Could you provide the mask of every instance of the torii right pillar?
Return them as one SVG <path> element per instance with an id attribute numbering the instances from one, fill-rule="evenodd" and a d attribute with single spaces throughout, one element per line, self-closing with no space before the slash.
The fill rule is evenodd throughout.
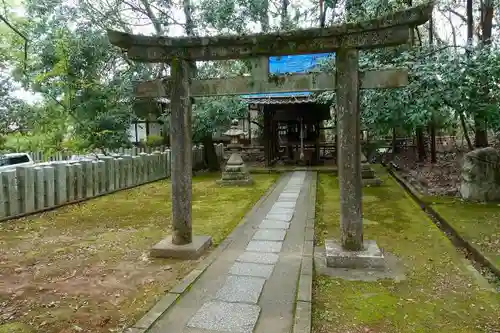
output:
<path id="1" fill-rule="evenodd" d="M 335 240 L 325 240 L 326 260 L 328 267 L 357 269 L 362 268 L 371 268 L 380 269 L 384 267 L 384 256 L 374 241 L 364 241 L 363 236 L 362 195 L 363 185 L 361 171 L 360 119 L 359 98 L 360 83 L 358 67 L 359 52 L 355 49 L 341 49 L 336 52 L 336 91 L 338 119 L 338 172 L 340 192 L 340 219 L 341 237 L 340 242 Z"/>

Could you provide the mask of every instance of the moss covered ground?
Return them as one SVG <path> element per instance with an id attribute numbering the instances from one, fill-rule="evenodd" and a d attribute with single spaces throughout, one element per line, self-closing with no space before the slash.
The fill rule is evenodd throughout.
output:
<path id="1" fill-rule="evenodd" d="M 443 217 L 460 235 L 474 246 L 485 256 L 500 269 L 500 204 L 492 204 L 468 203 L 459 200 L 444 200 L 436 199 L 434 200 L 429 200 L 433 209 Z"/>
<path id="2" fill-rule="evenodd" d="M 161 181 L 88 201 L 82 204 L 69 206 L 42 214 L 0 224 L 0 333 L 23 332 L 65 333 L 74 332 L 120 332 L 140 317 L 166 292 L 195 267 L 199 261 L 162 260 L 148 258 L 149 248 L 168 234 L 171 222 L 170 181 Z M 277 179 L 278 175 L 254 175 L 255 184 L 251 187 L 219 187 L 214 182 L 221 174 L 196 176 L 193 181 L 193 229 L 195 234 L 208 234 L 212 236 L 215 245 L 221 242 L 241 220 L 244 215 Z"/>
<path id="3" fill-rule="evenodd" d="M 374 239 L 383 250 L 397 256 L 404 267 L 406 279 L 399 282 L 384 280 L 376 282 L 358 282 L 319 276 L 315 277 L 313 296 L 313 333 L 380 332 L 451 332 L 455 333 L 476 332 L 500 332 L 500 297 L 478 274 L 474 274 L 467 263 L 446 237 L 395 181 L 379 169 L 378 174 L 384 182 L 382 187 L 364 188 L 363 207 L 365 223 L 364 229 L 365 239 Z M 326 238 L 337 238 L 339 234 L 339 191 L 336 177 L 319 174 L 316 229 L 316 243 L 321 246 Z"/>

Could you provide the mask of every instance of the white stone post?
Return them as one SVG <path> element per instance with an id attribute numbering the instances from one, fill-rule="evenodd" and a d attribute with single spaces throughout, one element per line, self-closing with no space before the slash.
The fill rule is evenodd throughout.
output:
<path id="1" fill-rule="evenodd" d="M 67 195 L 68 201 L 72 202 L 73 201 L 75 200 L 76 190 L 76 176 L 75 169 L 74 165 L 70 164 L 66 165 L 66 173 L 67 191 Z"/>
<path id="2" fill-rule="evenodd" d="M 17 167 L 16 170 L 18 201 L 19 206 L 18 211 L 20 213 L 32 213 L 35 209 L 34 184 L 34 171 L 32 167 Z"/>
<path id="3" fill-rule="evenodd" d="M 65 164 L 53 164 L 55 175 L 55 201 L 56 205 L 60 205 L 65 203 L 68 201 L 67 192 L 67 177 L 66 173 L 67 169 Z"/>
<path id="4" fill-rule="evenodd" d="M 42 167 L 36 167 L 34 168 L 35 178 L 35 208 L 37 211 L 43 209 L 45 205 L 45 192 L 44 175 L 44 171 Z"/>
<path id="5" fill-rule="evenodd" d="M 54 168 L 51 166 L 46 166 L 43 168 L 44 174 L 44 195 L 45 199 L 44 202 L 44 206 L 47 208 L 53 207 L 55 204 L 55 190 L 54 183 L 55 185 L 54 172 Z"/>
<path id="6" fill-rule="evenodd" d="M 84 179 L 83 174 L 84 168 L 83 170 L 83 165 L 79 163 L 75 163 L 77 164 L 74 164 L 75 184 L 75 200 L 79 200 L 84 198 Z"/>
<path id="7" fill-rule="evenodd" d="M 16 170 L 7 170 L 0 173 L 3 179 L 4 193 L 4 197 L 6 201 L 6 216 L 14 216 L 19 214 L 19 207 L 17 190 L 16 177 Z"/>

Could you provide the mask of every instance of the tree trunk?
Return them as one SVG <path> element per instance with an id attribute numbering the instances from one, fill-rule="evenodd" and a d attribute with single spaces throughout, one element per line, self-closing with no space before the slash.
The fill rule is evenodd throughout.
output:
<path id="1" fill-rule="evenodd" d="M 436 163 L 437 161 L 436 142 L 436 128 L 434 120 L 432 120 L 430 126 L 431 148 L 430 146 L 431 154 L 431 163 Z"/>
<path id="2" fill-rule="evenodd" d="M 205 161 L 205 162 L 209 171 L 220 171 L 220 162 L 216 153 L 216 152 L 211 134 L 203 138 Z"/>
<path id="3" fill-rule="evenodd" d="M 260 14 L 260 20 L 262 32 L 265 33 L 269 32 L 270 28 L 269 17 L 268 12 L 269 14 L 269 0 L 263 0 L 262 12 Z"/>
<path id="4" fill-rule="evenodd" d="M 396 154 L 398 149 L 397 148 L 397 136 L 396 127 L 393 127 L 392 130 L 392 160 L 395 160 Z"/>
<path id="5" fill-rule="evenodd" d="M 416 129 L 417 149 L 419 162 L 424 162 L 426 159 L 425 138 L 423 128 L 419 125 Z"/>
<path id="6" fill-rule="evenodd" d="M 289 0 L 282 0 L 281 3 L 282 3 L 280 17 L 281 15 L 281 23 L 280 21 L 281 28 L 285 30 L 289 28 L 288 12 Z"/>
<path id="7" fill-rule="evenodd" d="M 472 142 L 469 136 L 465 118 L 464 114 L 461 111 L 459 114 L 461 125 L 463 130 L 464 136 L 467 142 L 469 150 L 470 151 L 474 149 Z"/>
<path id="8" fill-rule="evenodd" d="M 493 9 L 493 2 L 490 0 L 483 0 L 481 10 L 481 42 L 483 47 L 488 47 L 491 43 L 492 31 Z M 475 145 L 477 148 L 484 147 L 488 147 L 487 122 L 481 110 L 476 110 L 480 112 L 475 112 Z M 488 97 L 488 93 L 485 89 L 481 89 L 480 93 L 482 98 L 486 102 L 490 102 Z"/>

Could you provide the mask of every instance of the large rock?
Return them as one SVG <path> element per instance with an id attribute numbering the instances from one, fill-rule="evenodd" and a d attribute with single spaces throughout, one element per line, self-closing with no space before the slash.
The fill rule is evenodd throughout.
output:
<path id="1" fill-rule="evenodd" d="M 471 201 L 479 201 L 484 202 L 500 200 L 500 151 L 490 147 L 475 150 L 465 155 L 463 163 L 461 177 L 461 183 L 460 192 L 463 199 Z"/>

